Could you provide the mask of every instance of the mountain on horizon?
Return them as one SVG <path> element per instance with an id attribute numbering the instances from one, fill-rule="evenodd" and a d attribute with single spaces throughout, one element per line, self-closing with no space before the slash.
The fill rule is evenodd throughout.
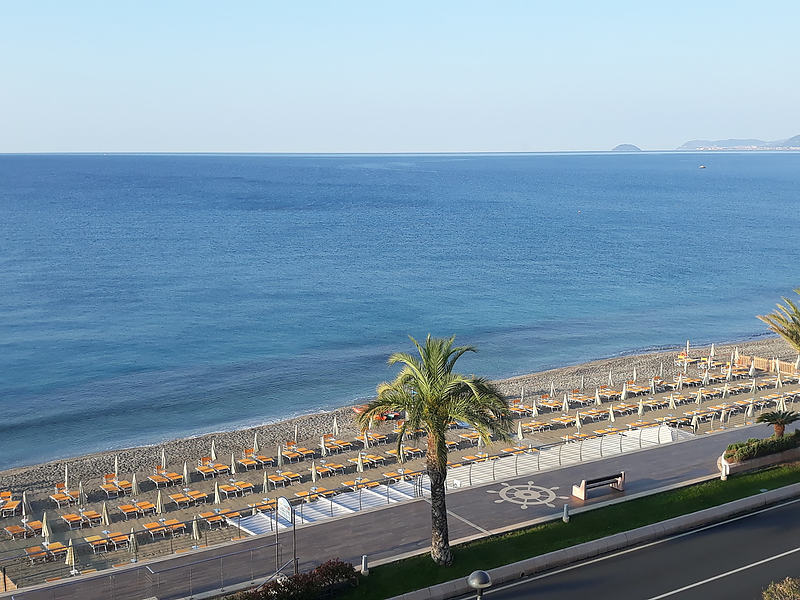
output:
<path id="1" fill-rule="evenodd" d="M 779 149 L 800 149 L 800 134 L 787 139 L 774 141 L 767 141 L 756 139 L 738 139 L 714 140 L 689 140 L 676 150 L 701 150 L 705 149 L 736 150 L 743 150 L 752 149 L 756 150 Z"/>

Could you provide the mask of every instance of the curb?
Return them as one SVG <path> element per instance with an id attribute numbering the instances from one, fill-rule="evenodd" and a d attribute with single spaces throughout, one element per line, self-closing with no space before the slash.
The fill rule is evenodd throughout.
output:
<path id="1" fill-rule="evenodd" d="M 489 570 L 493 584 L 502 584 L 550 569 L 565 566 L 576 562 L 688 531 L 709 524 L 800 496 L 800 482 L 787 486 L 692 513 L 588 542 Z M 465 577 L 397 596 L 389 600 L 442 600 L 468 594 L 474 591 L 467 585 Z"/>

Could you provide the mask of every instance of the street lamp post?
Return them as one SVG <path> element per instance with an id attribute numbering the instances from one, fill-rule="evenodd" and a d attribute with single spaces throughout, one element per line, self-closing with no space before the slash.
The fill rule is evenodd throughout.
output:
<path id="1" fill-rule="evenodd" d="M 482 598 L 484 589 L 490 587 L 492 582 L 490 576 L 486 571 L 478 570 L 471 573 L 467 579 L 467 582 L 469 586 L 477 591 L 477 597 L 478 599 Z"/>

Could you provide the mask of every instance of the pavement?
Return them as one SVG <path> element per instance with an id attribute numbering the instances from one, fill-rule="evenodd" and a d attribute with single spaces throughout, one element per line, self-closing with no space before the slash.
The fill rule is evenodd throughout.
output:
<path id="1" fill-rule="evenodd" d="M 717 458 L 729 443 L 747 436 L 740 428 L 577 465 L 448 492 L 450 539 L 454 541 L 523 526 L 535 520 L 560 512 L 565 502 L 574 507 L 627 497 L 713 475 Z M 135 600 L 155 596 L 162 600 L 188 595 L 190 584 L 193 592 L 222 588 L 227 581 L 244 580 L 271 572 L 276 563 L 272 535 L 264 535 L 189 553 L 150 564 L 150 570 L 124 567 L 107 573 L 92 574 L 75 578 L 56 590 L 28 588 L 16 592 L 13 597 L 20 600 L 62 598 Z M 425 551 L 430 541 L 430 506 L 426 500 L 417 500 L 297 528 L 296 539 L 300 569 L 310 568 L 333 557 L 359 564 L 362 553 L 369 555 L 371 563 L 406 553 Z M 626 471 L 626 489 L 623 493 L 598 488 L 585 503 L 570 497 L 571 486 L 583 479 L 607 475 L 621 470 Z M 291 530 L 280 533 L 280 563 L 291 557 L 292 535 Z M 191 578 L 185 567 L 194 564 Z M 255 563 L 263 572 L 253 571 Z"/>
<path id="2" fill-rule="evenodd" d="M 709 598 L 734 598 L 738 600 L 760 600 L 762 591 L 770 582 L 800 575 L 800 500 L 796 500 L 712 526 L 596 559 L 590 560 L 484 592 L 486 600 L 508 600 L 526 598 L 546 598 L 550 600 L 571 600 L 590 596 L 594 600 L 705 600 Z"/>

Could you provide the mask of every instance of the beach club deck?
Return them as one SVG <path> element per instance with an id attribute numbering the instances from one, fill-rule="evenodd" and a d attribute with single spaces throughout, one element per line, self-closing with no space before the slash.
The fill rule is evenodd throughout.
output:
<path id="1" fill-rule="evenodd" d="M 5 567 L 6 585 L 23 587 L 68 578 L 71 574 L 109 569 L 138 560 L 178 554 L 289 527 L 290 523 L 277 509 L 278 496 L 291 500 L 298 525 L 305 526 L 410 501 L 428 494 L 422 455 L 425 441 L 417 431 L 397 448 L 398 423 L 389 421 L 377 429 L 352 439 L 341 439 L 334 430 L 315 446 L 289 441 L 269 454 L 256 447 L 224 450 L 231 460 L 220 460 L 221 453 L 213 446 L 207 456 L 170 458 L 161 453 L 150 471 L 122 476 L 118 465 L 115 473 L 98 473 L 96 479 L 78 482 L 69 480 L 69 473 L 46 489 L 0 490 L 0 525 L 4 539 L 0 544 L 0 566 Z M 616 385 L 611 382 L 593 389 L 552 390 L 511 401 L 516 418 L 514 441 L 494 441 L 484 448 L 475 432 L 454 423 L 449 434 L 449 488 L 455 490 L 554 469 L 594 458 L 610 456 L 749 425 L 764 410 L 793 407 L 800 398 L 796 363 L 742 356 L 733 361 L 697 360 L 685 354 L 676 357 L 677 375 L 668 380 L 656 375 L 645 380 L 634 376 Z M 64 562 L 69 551 L 75 557 L 72 565 Z"/>

